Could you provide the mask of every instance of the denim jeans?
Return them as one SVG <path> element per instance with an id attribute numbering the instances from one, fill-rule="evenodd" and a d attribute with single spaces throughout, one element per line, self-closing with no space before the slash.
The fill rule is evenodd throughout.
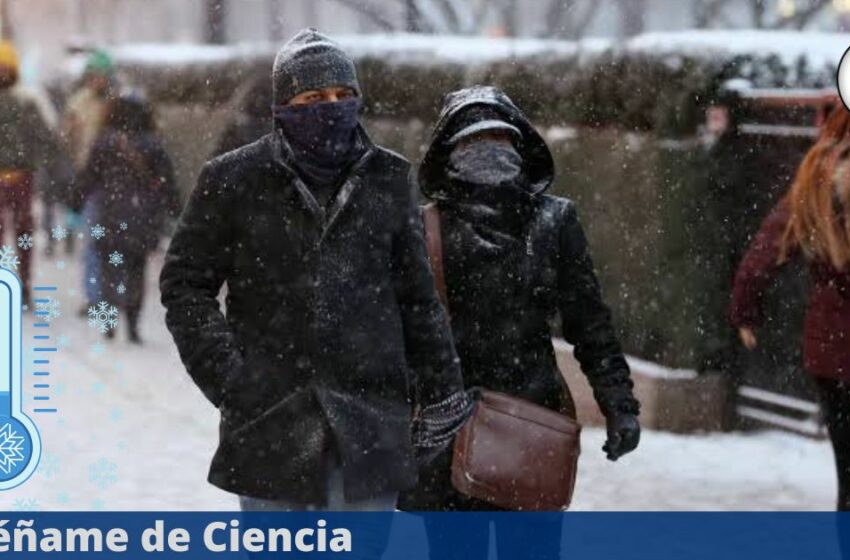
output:
<path id="1" fill-rule="evenodd" d="M 240 495 L 240 507 L 243 512 L 286 512 L 299 511 L 358 512 L 391 512 L 395 510 L 398 497 L 398 492 L 391 492 L 365 500 L 347 501 L 344 494 L 344 479 L 342 471 L 337 461 L 331 457 L 327 484 L 326 505 L 300 503 L 283 500 L 266 500 Z M 356 525 L 357 545 L 352 552 L 346 555 L 347 560 L 379 560 L 385 551 L 388 543 L 392 520 L 390 515 L 383 515 L 359 518 Z"/>

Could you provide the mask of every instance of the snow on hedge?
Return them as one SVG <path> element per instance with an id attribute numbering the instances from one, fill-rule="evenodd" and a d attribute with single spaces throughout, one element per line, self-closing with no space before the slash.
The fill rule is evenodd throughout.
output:
<path id="1" fill-rule="evenodd" d="M 623 45 L 624 52 L 658 55 L 678 55 L 701 59 L 722 57 L 749 56 L 755 58 L 764 58 L 775 56 L 788 65 L 796 64 L 799 59 L 805 58 L 813 70 L 820 71 L 836 68 L 844 52 L 850 45 L 850 35 L 835 33 L 755 30 L 687 30 L 689 31 L 647 33 L 632 38 Z"/>
<path id="2" fill-rule="evenodd" d="M 850 35 L 835 33 L 747 30 L 689 30 L 676 32 L 655 32 L 639 35 L 619 45 L 607 39 L 585 39 L 577 42 L 571 41 L 407 34 L 343 35 L 334 38 L 355 58 L 379 58 L 401 62 L 454 63 L 476 64 L 542 55 L 569 57 L 615 51 L 653 55 L 679 55 L 697 58 L 748 56 L 759 58 L 775 56 L 787 64 L 793 64 L 803 56 L 814 69 L 834 68 L 850 44 Z M 224 63 L 240 59 L 253 59 L 273 56 L 275 45 L 258 43 L 221 46 L 186 44 L 130 44 L 113 48 L 111 52 L 119 63 L 131 65 L 169 65 L 177 66 Z"/>

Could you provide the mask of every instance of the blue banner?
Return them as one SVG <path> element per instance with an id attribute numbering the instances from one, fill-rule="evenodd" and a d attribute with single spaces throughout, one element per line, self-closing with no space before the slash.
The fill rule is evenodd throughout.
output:
<path id="1" fill-rule="evenodd" d="M 29 558 L 57 557 L 230 559 L 261 558 L 317 558 L 411 560 L 485 560 L 489 559 L 640 560 L 801 559 L 840 560 L 842 547 L 850 554 L 850 515 L 819 513 L 576 513 L 561 514 L 479 513 L 441 514 L 365 513 L 164 513 L 23 513 L 0 515 L 0 557 Z"/>

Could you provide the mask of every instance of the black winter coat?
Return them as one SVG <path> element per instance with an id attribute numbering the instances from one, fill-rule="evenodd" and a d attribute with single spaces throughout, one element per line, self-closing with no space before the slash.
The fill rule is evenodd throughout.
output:
<path id="1" fill-rule="evenodd" d="M 122 252 L 146 253 L 156 248 L 167 217 L 176 215 L 179 208 L 178 196 L 172 162 L 160 140 L 152 133 L 124 134 L 108 129 L 95 141 L 86 167 L 77 179 L 75 191 L 71 206 L 80 209 L 85 201 L 91 199 L 97 200 L 96 211 L 90 226 L 101 225 L 105 230 L 105 242 L 112 249 Z M 126 139 L 127 147 L 118 149 L 122 138 Z"/>
<path id="2" fill-rule="evenodd" d="M 326 216 L 283 155 L 281 135 L 274 133 L 206 164 L 172 241 L 161 276 L 162 301 L 167 309 L 166 321 L 190 375 L 221 414 L 220 444 L 211 465 L 209 481 L 225 490 L 259 498 L 322 504 L 327 479 L 325 453 L 335 452 L 341 461 L 347 498 L 355 501 L 415 485 L 417 470 L 411 444 L 411 370 L 426 372 L 418 381 L 427 399 L 435 402 L 462 389 L 460 373 L 445 314 L 434 289 L 407 160 L 371 144 L 363 132 L 366 154 L 355 164 Z M 216 296 L 227 283 L 226 316 L 220 309 Z"/>
<path id="3" fill-rule="evenodd" d="M 436 200 L 440 209 L 444 265 L 452 330 L 467 387 L 481 387 L 524 398 L 557 411 L 573 407 L 556 362 L 550 323 L 559 315 L 565 339 L 575 346 L 575 354 L 588 378 L 602 412 L 608 414 L 617 410 L 638 413 L 638 402 L 633 398 L 630 372 L 612 324 L 611 313 L 603 300 L 586 239 L 573 202 L 541 193 L 553 183 L 554 163 L 544 141 L 510 100 L 494 88 L 473 88 L 448 100 L 419 173 L 421 189 L 426 196 Z M 522 130 L 524 140 L 519 148 L 530 195 L 525 219 L 514 242 L 491 244 L 481 223 L 473 223 L 455 204 L 455 194 L 447 187 L 446 170 L 448 151 L 443 140 L 453 132 L 452 119 L 465 108 L 484 103 L 498 109 L 507 122 Z M 418 488 L 402 498 L 402 508 L 416 510 L 492 509 L 485 504 L 468 500 L 453 490 L 450 481 L 450 456 L 446 454 L 422 471 Z"/>

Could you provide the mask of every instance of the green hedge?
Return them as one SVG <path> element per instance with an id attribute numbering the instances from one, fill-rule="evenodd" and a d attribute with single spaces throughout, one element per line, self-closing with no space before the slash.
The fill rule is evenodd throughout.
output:
<path id="1" fill-rule="evenodd" d="M 456 59 L 427 61 L 369 54 L 356 58 L 367 101 L 367 110 L 372 116 L 400 119 L 417 118 L 425 122 L 432 121 L 446 92 L 479 82 L 501 86 L 538 122 L 551 125 L 567 123 L 597 127 L 616 126 L 630 130 L 653 131 L 662 136 L 690 135 L 702 119 L 702 108 L 716 98 L 723 84 L 734 78 L 743 78 L 760 87 L 825 87 L 832 83 L 832 71 L 811 72 L 804 57 L 789 66 L 775 56 L 759 58 L 749 56 L 701 58 L 609 50 L 592 53 L 545 53 L 484 62 L 460 63 Z M 136 83 L 146 88 L 156 100 L 169 103 L 220 105 L 226 102 L 245 79 L 272 67 L 273 53 L 252 52 L 214 61 L 190 63 L 118 60 L 120 68 Z"/>

